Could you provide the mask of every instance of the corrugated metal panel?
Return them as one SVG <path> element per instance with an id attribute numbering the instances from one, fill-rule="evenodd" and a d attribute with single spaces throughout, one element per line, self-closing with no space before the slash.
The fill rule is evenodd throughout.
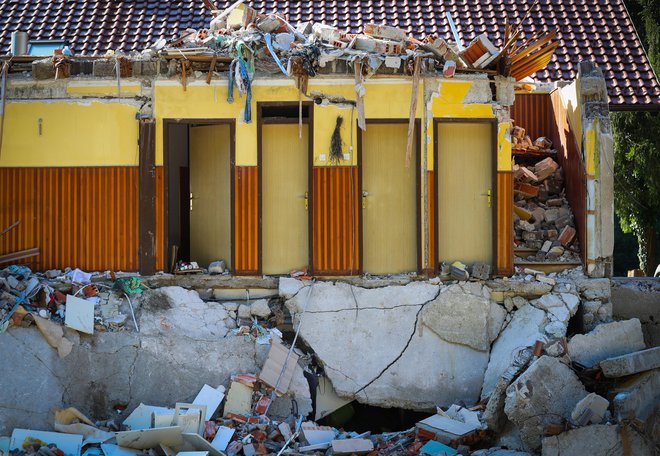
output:
<path id="1" fill-rule="evenodd" d="M 513 256 L 513 174 L 510 172 L 497 172 L 497 222 L 496 231 L 497 235 L 496 244 L 497 253 L 496 274 L 501 275 L 508 275 L 512 274 L 514 269 Z"/>
<path id="2" fill-rule="evenodd" d="M 359 269 L 359 206 L 358 167 L 334 166 L 330 167 L 313 167 L 313 270 L 315 274 L 338 275 L 350 275 L 357 274 Z"/>
<path id="3" fill-rule="evenodd" d="M 552 104 L 550 98 L 550 94 L 516 94 L 514 103 L 511 109 L 510 114 L 516 125 L 525 129 L 527 133 L 533 141 L 540 136 L 548 136 L 552 134 L 554 121 L 552 110 Z"/>
<path id="4" fill-rule="evenodd" d="M 0 253 L 8 253 L 33 247 L 39 247 L 42 254 L 31 259 L 29 264 L 36 270 L 44 270 L 52 268 L 78 267 L 85 270 L 114 270 L 135 271 L 138 267 L 138 167 L 77 167 L 73 168 L 0 168 L 0 226 L 5 227 L 17 220 L 22 221 L 19 226 L 0 238 Z"/>
<path id="5" fill-rule="evenodd" d="M 234 269 L 236 274 L 257 274 L 259 269 L 259 258 L 258 254 L 259 244 L 258 232 L 259 226 L 258 167 L 240 167 L 235 167 L 234 196 L 235 223 L 234 230 Z"/>
<path id="6" fill-rule="evenodd" d="M 551 112 L 553 112 L 555 128 L 551 138 L 558 153 L 558 162 L 564 170 L 564 176 L 567 198 L 573 213 L 580 246 L 580 250 L 582 262 L 586 264 L 587 233 L 586 228 L 587 205 L 586 196 L 586 172 L 579 144 L 567 116 L 559 90 L 555 90 L 551 95 Z"/>

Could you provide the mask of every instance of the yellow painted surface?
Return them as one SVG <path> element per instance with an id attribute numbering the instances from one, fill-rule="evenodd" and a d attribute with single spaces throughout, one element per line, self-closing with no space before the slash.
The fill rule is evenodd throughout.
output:
<path id="1" fill-rule="evenodd" d="M 497 171 L 512 171 L 512 148 L 510 132 L 510 123 L 506 122 L 498 123 L 497 165 Z"/>
<path id="2" fill-rule="evenodd" d="M 303 138 L 299 139 L 298 124 L 267 124 L 262 126 L 262 266 L 263 274 L 288 274 L 291 270 L 303 268 L 308 265 L 309 238 L 308 221 L 308 211 L 305 207 L 305 195 L 308 190 L 308 126 L 303 124 Z"/>
<path id="3" fill-rule="evenodd" d="M 210 125 L 210 126 L 191 127 L 189 139 L 189 157 L 190 189 L 193 198 L 190 215 L 190 250 L 191 260 L 196 261 L 203 267 L 208 267 L 210 262 L 223 259 L 231 269 L 231 222 L 230 137 L 230 129 L 228 125 Z"/>
<path id="4" fill-rule="evenodd" d="M 597 178 L 597 139 L 598 121 L 596 120 L 585 128 L 585 145 L 584 143 L 585 151 L 584 151 L 586 170 L 587 174 Z"/>
<path id="5" fill-rule="evenodd" d="M 439 123 L 438 128 L 438 190 L 437 203 L 439 260 L 449 262 L 459 261 L 470 264 L 477 261 L 492 264 L 492 244 L 493 240 L 492 207 L 488 206 L 487 191 L 493 191 L 492 172 L 491 124 L 449 123 Z"/>
<path id="6" fill-rule="evenodd" d="M 243 119 L 245 100 L 234 90 L 234 102 L 230 104 L 227 100 L 227 84 L 189 84 L 185 92 L 180 84 L 164 83 L 156 83 L 155 92 L 154 112 L 157 127 L 156 138 L 156 164 L 163 164 L 163 145 L 162 122 L 163 118 L 214 118 L 237 119 L 236 130 L 236 166 L 257 166 L 257 102 L 271 102 L 275 101 L 298 102 L 299 94 L 292 80 L 257 80 L 252 89 L 252 122 L 248 124 Z M 382 118 L 408 118 L 411 98 L 411 82 L 402 80 L 366 80 L 365 115 L 367 119 Z M 332 106 L 314 105 L 314 164 L 318 166 L 330 165 L 328 158 L 331 136 L 334 129 L 337 115 L 344 116 L 342 136 L 346 153 L 350 153 L 351 135 L 351 109 Z M 311 79 L 309 83 L 309 92 L 319 92 L 327 95 L 344 97 L 348 100 L 356 100 L 353 79 L 332 80 L 332 83 L 322 80 Z M 342 160 L 341 164 L 357 164 L 356 152 L 357 148 L 357 110 L 353 117 L 353 151 L 350 162 Z M 424 106 L 422 83 L 418 95 L 417 117 L 421 118 Z M 326 155 L 326 161 L 319 160 L 321 153 Z"/>
<path id="7" fill-rule="evenodd" d="M 136 108 L 128 104 L 95 102 L 23 102 L 19 103 L 9 102 L 6 107 L 0 166 L 7 167 L 95 166 L 138 165 L 138 122 L 135 118 Z"/>
<path id="8" fill-rule="evenodd" d="M 410 167 L 405 167 L 405 160 L 407 137 L 407 124 L 370 124 L 363 137 L 362 175 L 362 191 L 368 194 L 363 200 L 363 270 L 372 274 L 398 273 L 415 271 L 417 265 L 416 180 L 416 170 L 414 158 Z"/>
<path id="9" fill-rule="evenodd" d="M 82 84 L 78 85 L 74 83 L 70 83 L 67 87 L 67 93 L 74 94 L 84 94 L 117 95 L 117 85 L 104 85 Z M 124 94 L 127 93 L 139 93 L 141 90 L 141 84 L 120 84 L 120 93 Z"/>

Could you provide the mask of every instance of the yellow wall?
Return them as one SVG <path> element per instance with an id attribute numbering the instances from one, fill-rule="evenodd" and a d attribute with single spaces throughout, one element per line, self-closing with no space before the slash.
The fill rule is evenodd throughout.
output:
<path id="1" fill-rule="evenodd" d="M 0 163 L 1 167 L 32 167 L 138 165 L 138 123 L 135 117 L 137 108 L 128 104 L 101 102 L 72 101 L 74 102 L 9 102 L 6 106 Z M 41 135 L 39 128 L 41 118 Z"/>
<path id="2" fill-rule="evenodd" d="M 4 134 L 0 166 L 81 166 L 134 165 L 138 164 L 138 123 L 135 117 L 137 110 L 135 102 L 91 101 L 78 99 L 65 102 L 9 102 L 6 109 Z M 236 166 L 253 166 L 257 165 L 257 101 L 298 101 L 299 93 L 291 79 L 257 79 L 252 88 L 252 123 L 246 124 L 243 120 L 244 100 L 235 89 L 233 104 L 227 103 L 227 81 L 214 81 L 210 86 L 199 80 L 189 83 L 185 91 L 178 80 L 155 81 L 153 91 L 153 104 L 156 123 L 156 164 L 163 164 L 163 118 L 213 118 L 236 119 Z M 421 120 L 426 109 L 428 169 L 433 169 L 433 118 L 494 118 L 491 103 L 465 103 L 474 81 L 430 79 L 420 81 L 416 117 Z M 329 165 L 330 140 L 338 115 L 343 115 L 342 137 L 345 153 L 350 153 L 350 161 L 340 161 L 342 165 L 357 164 L 357 109 L 351 122 L 351 108 L 314 105 L 314 166 Z M 411 80 L 398 78 L 373 78 L 366 81 L 365 113 L 366 119 L 389 118 L 408 119 L 411 99 Z M 309 79 L 309 90 L 355 100 L 354 80 L 350 77 L 339 79 L 325 78 Z M 117 91 L 114 82 L 69 81 L 66 91 L 73 97 L 84 95 L 112 95 Z M 509 123 L 500 123 L 498 133 L 498 170 L 510 169 L 510 141 L 507 131 Z M 137 93 L 141 88 L 139 84 L 122 84 L 122 94 Z M 38 134 L 38 119 L 42 119 L 42 135 Z M 321 154 L 326 156 L 324 161 L 320 160 Z"/>
<path id="3" fill-rule="evenodd" d="M 208 85 L 201 82 L 189 84 L 184 92 L 180 83 L 173 81 L 156 82 L 155 91 L 155 117 L 157 122 L 156 145 L 156 164 L 162 164 L 163 154 L 162 120 L 166 118 L 236 118 L 236 166 L 257 166 L 257 102 L 298 101 L 299 93 L 292 80 L 257 80 L 252 87 L 252 123 L 246 124 L 243 120 L 245 100 L 234 90 L 234 103 L 227 103 L 227 86 L 225 82 Z M 366 81 L 365 118 L 408 118 L 410 109 L 411 89 L 410 81 L 385 79 Z M 337 116 L 340 115 L 345 119 L 341 130 L 345 153 L 350 153 L 351 133 L 351 109 L 332 106 L 324 106 L 314 105 L 314 166 L 330 165 L 328 158 L 331 136 L 334 130 Z M 354 83 L 349 79 L 335 80 L 313 80 L 309 81 L 309 92 L 318 91 L 326 95 L 341 96 L 349 100 L 355 100 Z M 340 164 L 357 164 L 357 130 L 353 125 L 353 153 L 350 162 L 342 160 Z M 423 106 L 423 92 L 420 84 L 417 112 L 417 117 L 421 119 Z M 357 109 L 353 115 L 354 124 L 357 120 Z M 324 162 L 318 158 L 323 154 L 327 155 Z"/>

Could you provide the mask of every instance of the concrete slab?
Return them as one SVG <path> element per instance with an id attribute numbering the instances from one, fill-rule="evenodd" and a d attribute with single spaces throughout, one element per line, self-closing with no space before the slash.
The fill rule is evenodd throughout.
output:
<path id="1" fill-rule="evenodd" d="M 599 365 L 606 377 L 614 378 L 632 375 L 637 373 L 654 369 L 660 367 L 660 346 L 600 361 Z"/>

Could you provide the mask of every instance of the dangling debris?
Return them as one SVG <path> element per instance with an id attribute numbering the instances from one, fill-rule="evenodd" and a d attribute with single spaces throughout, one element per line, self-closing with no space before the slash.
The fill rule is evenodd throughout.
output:
<path id="1" fill-rule="evenodd" d="M 332 163 L 337 165 L 343 156 L 343 149 L 342 151 L 343 142 L 341 136 L 341 128 L 343 121 L 343 116 L 337 116 L 336 125 L 331 138 L 330 152 L 329 156 L 331 164 Z"/>

